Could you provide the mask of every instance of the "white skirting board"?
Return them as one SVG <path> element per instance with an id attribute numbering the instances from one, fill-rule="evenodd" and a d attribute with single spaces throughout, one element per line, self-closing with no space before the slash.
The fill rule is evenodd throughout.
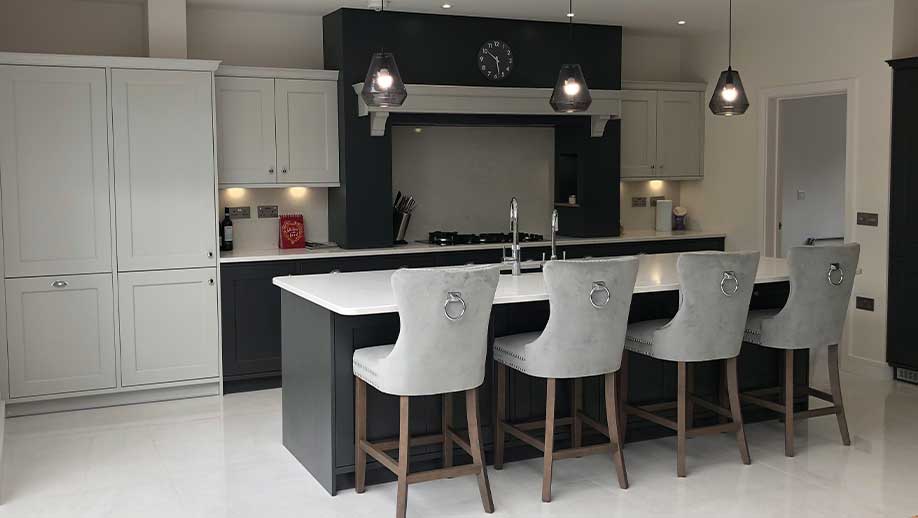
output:
<path id="1" fill-rule="evenodd" d="M 33 401 L 17 403 L 12 401 L 4 413 L 8 417 L 13 417 L 106 407 L 162 401 L 212 396 L 220 395 L 220 384 L 217 380 L 213 382 L 193 385 L 167 387 L 127 392 L 122 392 L 85 396 Z"/>

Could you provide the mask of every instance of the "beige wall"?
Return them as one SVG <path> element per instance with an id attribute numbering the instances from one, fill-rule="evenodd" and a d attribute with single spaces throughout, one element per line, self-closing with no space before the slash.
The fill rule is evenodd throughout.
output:
<path id="1" fill-rule="evenodd" d="M 670 181 L 630 181 L 621 183 L 620 201 L 621 205 L 621 225 L 626 230 L 643 230 L 655 228 L 656 216 L 656 207 L 651 206 L 649 200 L 646 207 L 632 207 L 632 197 L 643 197 L 647 198 L 661 196 L 673 201 L 673 207 L 679 206 L 681 202 L 680 195 L 682 182 Z"/>
<path id="2" fill-rule="evenodd" d="M 255 66 L 323 69 L 322 45 L 322 17 L 287 13 L 264 13 L 260 12 L 196 7 L 189 7 L 187 14 L 189 58 L 224 60 L 225 64 Z"/>
<path id="3" fill-rule="evenodd" d="M 770 13 L 766 2 L 738 9 L 734 45 L 734 66 L 741 72 L 752 106 L 746 116 L 731 118 L 716 117 L 707 112 L 705 147 L 705 180 L 682 185 L 682 203 L 690 209 L 700 227 L 724 229 L 729 249 L 762 249 L 763 240 L 764 189 L 759 160 L 759 121 L 763 112 L 759 96 L 762 89 L 813 82 L 853 78 L 857 81 L 856 108 L 856 133 L 854 147 L 854 209 L 880 213 L 880 227 L 856 227 L 849 239 L 862 243 L 862 274 L 857 278 L 855 293 L 876 298 L 876 312 L 853 311 L 845 358 L 846 368 L 878 375 L 890 375 L 885 362 L 885 335 L 891 96 L 891 73 L 885 61 L 892 53 L 893 0 L 862 0 L 840 4 L 830 9 L 817 9 L 804 2 L 793 4 L 790 11 Z M 708 81 L 710 96 L 714 80 L 726 64 L 725 36 L 691 39 L 683 49 L 684 78 Z"/>
<path id="4" fill-rule="evenodd" d="M 93 0 L 0 0 L 0 51 L 94 55 L 147 56 L 145 4 L 141 2 L 117 2 Z"/>
<path id="5" fill-rule="evenodd" d="M 623 35 L 622 48 L 622 76 L 623 80 L 648 81 L 682 81 L 682 38 L 650 35 L 625 31 Z"/>

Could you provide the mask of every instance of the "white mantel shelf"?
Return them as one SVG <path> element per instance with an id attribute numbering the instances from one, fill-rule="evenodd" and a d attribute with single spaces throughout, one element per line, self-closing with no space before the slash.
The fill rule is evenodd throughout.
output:
<path id="1" fill-rule="evenodd" d="M 590 90 L 593 101 L 588 111 L 567 114 L 554 112 L 549 103 L 552 92 L 550 88 L 483 87 L 444 85 L 426 85 L 414 84 L 406 85 L 408 96 L 403 106 L 384 108 L 368 106 L 359 95 L 364 83 L 352 85 L 358 98 L 358 116 L 371 116 L 370 132 L 372 136 L 381 136 L 385 134 L 386 123 L 390 113 L 466 114 L 473 115 L 540 115 L 563 116 L 590 116 L 592 137 L 602 137 L 607 121 L 620 118 L 621 110 L 621 90 Z"/>

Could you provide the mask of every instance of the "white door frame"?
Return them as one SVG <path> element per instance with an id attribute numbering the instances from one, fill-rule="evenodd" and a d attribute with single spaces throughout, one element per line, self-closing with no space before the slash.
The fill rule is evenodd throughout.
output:
<path id="1" fill-rule="evenodd" d="M 858 79 L 852 78 L 773 87 L 761 90 L 759 99 L 761 110 L 759 133 L 760 138 L 759 153 L 759 187 L 763 197 L 762 213 L 763 237 L 762 250 L 764 256 L 777 257 L 779 248 L 778 227 L 780 188 L 777 172 L 778 156 L 777 134 L 779 126 L 779 103 L 784 100 L 832 95 L 845 94 L 847 99 L 844 235 L 846 243 L 854 237 L 856 217 L 855 194 L 858 140 Z M 848 317 L 845 324 L 840 356 L 842 370 L 848 370 L 851 359 L 856 356 L 851 353 L 849 338 L 851 334 L 853 304 L 849 304 Z M 820 354 L 810 353 L 810 373 L 811 383 L 815 373 L 821 381 L 826 372 L 825 365 L 827 361 L 823 350 Z"/>
<path id="2" fill-rule="evenodd" d="M 778 257 L 779 245 L 778 222 L 780 217 L 779 198 L 780 186 L 777 172 L 778 156 L 777 133 L 779 126 L 780 102 L 785 100 L 844 94 L 847 101 L 847 115 L 845 185 L 844 236 L 847 242 L 854 234 L 856 160 L 858 107 L 857 102 L 858 79 L 843 79 L 838 80 L 799 84 L 763 89 L 760 93 L 760 104 L 763 108 L 761 112 L 759 133 L 760 137 L 759 155 L 760 187 L 764 197 L 762 220 L 763 228 L 762 254 L 769 257 Z"/>

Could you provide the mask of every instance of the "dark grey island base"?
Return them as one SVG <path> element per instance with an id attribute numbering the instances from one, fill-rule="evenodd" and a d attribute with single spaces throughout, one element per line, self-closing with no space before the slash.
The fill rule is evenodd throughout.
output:
<path id="1" fill-rule="evenodd" d="M 354 349 L 395 342 L 400 328 L 397 312 L 350 317 L 341 315 L 281 289 L 282 323 L 283 443 L 331 495 L 354 486 L 354 383 L 351 360 Z M 641 404 L 675 400 L 676 366 L 635 354 L 630 355 L 629 400 Z M 543 329 L 548 317 L 547 301 L 494 305 L 490 330 L 491 337 Z M 739 360 L 741 390 L 749 390 L 780 385 L 782 365 L 780 352 L 745 345 Z M 545 417 L 545 381 L 512 374 L 509 381 L 509 414 L 512 421 L 526 421 Z M 398 399 L 368 389 L 368 432 L 372 441 L 398 436 Z M 635 293 L 630 314 L 632 320 L 671 317 L 678 307 L 678 291 Z M 441 397 L 418 397 L 411 400 L 411 435 L 438 433 L 441 428 Z M 494 419 L 494 366 L 489 353 L 489 366 L 480 394 L 484 446 L 489 463 L 493 452 L 491 425 Z M 752 301 L 753 309 L 782 307 L 790 291 L 787 281 L 757 284 Z M 720 380 L 718 363 L 699 364 L 695 371 L 695 393 L 716 402 Z M 584 411 L 598 421 L 605 422 L 600 377 L 584 381 Z M 412 471 L 441 466 L 441 448 L 436 445 L 413 448 L 411 457 Z M 631 442 L 671 435 L 671 431 L 641 420 L 631 420 L 628 425 L 627 441 Z M 539 456 L 540 452 L 515 440 L 508 442 L 505 458 L 510 461 Z M 389 471 L 370 461 L 367 474 L 368 484 L 395 480 Z M 557 416 L 570 415 L 569 383 L 559 383 Z M 795 380 L 808 381 L 808 352 L 799 350 L 795 359 Z M 774 414 L 757 407 L 743 407 L 746 422 L 774 418 Z M 715 415 L 696 405 L 695 418 L 698 424 L 714 423 Z M 559 427 L 555 442 L 562 449 L 569 441 L 569 427 Z M 454 398 L 454 416 L 464 419 L 464 398 Z M 461 449 L 455 448 L 457 463 L 470 462 Z M 598 436 L 584 435 L 585 444 L 604 440 Z M 806 397 L 801 395 L 797 403 L 801 410 L 807 406 Z"/>

